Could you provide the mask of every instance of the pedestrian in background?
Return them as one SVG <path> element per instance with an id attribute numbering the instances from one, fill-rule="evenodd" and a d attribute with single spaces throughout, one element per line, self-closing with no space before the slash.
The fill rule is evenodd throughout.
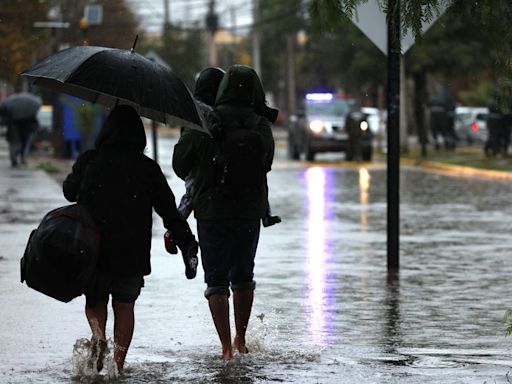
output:
<path id="1" fill-rule="evenodd" d="M 222 359 L 229 360 L 233 358 L 233 347 L 241 353 L 247 353 L 246 332 L 252 307 L 255 286 L 254 275 L 254 263 L 260 230 L 260 221 L 268 212 L 266 173 L 270 171 L 274 152 L 274 142 L 269 120 L 255 112 L 265 113 L 265 107 L 260 104 L 262 95 L 256 89 L 261 83 L 255 71 L 248 66 L 234 65 L 224 75 L 216 98 L 215 111 L 220 117 L 220 127 L 221 135 L 218 141 L 199 131 L 184 131 L 175 147 L 173 157 L 173 169 L 182 180 L 191 174 L 194 181 L 193 202 L 198 231 L 202 262 L 207 286 L 205 295 L 222 347 Z M 226 154 L 228 137 L 233 141 L 246 135 L 255 139 L 251 145 L 248 138 L 242 147 L 248 155 L 256 146 L 261 152 L 261 159 L 255 155 L 253 159 L 258 165 L 254 168 L 245 168 L 244 161 L 238 161 L 234 164 L 228 162 Z M 230 287 L 233 295 L 236 334 L 232 342 L 229 315 Z M 228 173 L 233 165 L 239 165 L 241 173 L 234 177 Z M 245 188 L 244 180 L 251 184 L 251 188 Z M 248 163 L 252 159 L 244 158 Z"/>
<path id="2" fill-rule="evenodd" d="M 9 156 L 12 167 L 16 167 L 20 164 L 26 164 L 26 159 L 30 151 L 33 136 L 38 127 L 38 121 L 36 116 L 19 120 L 12 120 L 9 110 L 3 109 L 0 112 L 2 119 L 2 124 L 7 127 L 6 134 L 6 138 L 9 148 Z"/>
<path id="3" fill-rule="evenodd" d="M 489 113 L 487 117 L 487 124 L 488 136 L 484 148 L 485 154 L 488 156 L 496 156 L 500 151 L 500 140 L 504 126 L 503 114 L 501 108 L 499 101 L 496 96 L 489 104 Z"/>
<path id="4" fill-rule="evenodd" d="M 95 142 L 95 149 L 87 151 L 78 157 L 63 185 L 64 196 L 70 201 L 77 201 L 87 207 L 100 231 L 98 274 L 96 283 L 86 295 L 85 313 L 92 331 L 91 349 L 91 365 L 101 371 L 106 347 L 107 305 L 111 294 L 114 313 L 114 359 L 119 371 L 123 371 L 124 363 L 134 330 L 134 305 L 144 285 L 144 277 L 151 273 L 150 256 L 152 229 L 152 214 L 153 208 L 162 219 L 166 228 L 171 231 L 178 246 L 186 257 L 197 255 L 197 243 L 185 220 L 176 208 L 174 196 L 158 164 L 143 154 L 146 144 L 146 137 L 142 121 L 135 110 L 128 106 L 117 106 L 109 114 Z"/>

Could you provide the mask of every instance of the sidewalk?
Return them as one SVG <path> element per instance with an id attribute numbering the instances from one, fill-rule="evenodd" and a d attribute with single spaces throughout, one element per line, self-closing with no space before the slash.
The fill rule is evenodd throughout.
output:
<path id="1" fill-rule="evenodd" d="M 78 335 L 86 335 L 86 325 L 83 319 L 83 305 L 80 301 L 64 304 L 36 292 L 20 282 L 19 263 L 22 256 L 30 233 L 39 223 L 45 213 L 54 208 L 66 204 L 59 185 L 43 171 L 26 166 L 11 169 L 8 155 L 7 144 L 3 136 L 0 140 L 0 306 L 0 338 L 2 345 L 0 353 L 3 368 L 0 373 L 0 382 L 16 382 L 17 370 L 30 368 L 35 370 L 49 364 L 62 362 L 62 356 L 71 356 L 72 341 L 67 334 L 72 331 Z"/>

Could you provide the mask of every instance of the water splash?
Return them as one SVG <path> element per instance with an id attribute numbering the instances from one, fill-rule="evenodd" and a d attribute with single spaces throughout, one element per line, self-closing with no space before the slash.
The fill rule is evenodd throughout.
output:
<path id="1" fill-rule="evenodd" d="M 92 342 L 88 339 L 82 338 L 76 341 L 73 348 L 72 363 L 72 371 L 73 379 L 83 383 L 90 383 L 107 382 L 119 378 L 119 373 L 117 369 L 117 366 L 114 361 L 112 352 L 114 349 L 112 340 L 107 340 L 107 347 L 105 352 L 104 367 L 102 371 L 106 373 L 103 375 L 97 371 L 97 360 L 93 356 Z"/>

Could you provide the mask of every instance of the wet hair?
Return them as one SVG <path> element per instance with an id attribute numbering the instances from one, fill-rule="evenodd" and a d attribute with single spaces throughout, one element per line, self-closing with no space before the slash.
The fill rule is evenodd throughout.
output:
<path id="1" fill-rule="evenodd" d="M 104 146 L 116 146 L 131 149 L 141 153 L 146 147 L 146 137 L 143 124 L 139 115 L 133 107 L 126 105 L 119 105 L 114 107 L 106 119 L 95 141 L 95 147 L 100 148 Z"/>

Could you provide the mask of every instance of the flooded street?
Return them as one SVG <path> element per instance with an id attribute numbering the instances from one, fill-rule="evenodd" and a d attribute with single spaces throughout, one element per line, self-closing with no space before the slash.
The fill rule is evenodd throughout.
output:
<path id="1" fill-rule="evenodd" d="M 509 261 L 512 241 L 512 184 L 503 181 L 448 177 L 404 167 L 401 173 L 401 270 L 397 276 L 388 275 L 386 268 L 386 171 L 378 163 L 369 167 L 340 167 L 328 161 L 316 166 L 286 161 L 281 148 L 269 177 L 272 212 L 283 217 L 283 223 L 262 230 L 256 261 L 255 278 L 257 286 L 248 335 L 249 356 L 238 356 L 227 365 L 219 359 L 220 347 L 203 293 L 205 286 L 201 268 L 195 281 L 186 281 L 181 257 L 167 254 L 163 246 L 164 227 L 155 215 L 152 255 L 152 274 L 145 279 L 145 286 L 136 305 L 136 328 L 128 356 L 126 375 L 117 380 L 122 383 L 470 383 L 512 383 L 512 339 L 506 337 L 503 316 L 512 305 L 512 265 Z M 113 381 L 106 376 L 93 377 L 74 374 L 73 347 L 76 341 L 91 336 L 83 312 L 84 298 L 64 304 L 44 296 L 19 283 L 19 261 L 29 234 L 47 210 L 65 204 L 58 185 L 39 171 L 9 169 L 6 155 L 0 158 L 0 244 L 0 383 L 56 383 Z M 172 173 L 170 149 L 175 141 L 162 137 L 159 149 L 160 163 L 178 200 L 184 190 L 183 183 Z M 107 329 L 112 334 L 112 312 Z M 195 232 L 195 220 L 188 220 Z"/>

